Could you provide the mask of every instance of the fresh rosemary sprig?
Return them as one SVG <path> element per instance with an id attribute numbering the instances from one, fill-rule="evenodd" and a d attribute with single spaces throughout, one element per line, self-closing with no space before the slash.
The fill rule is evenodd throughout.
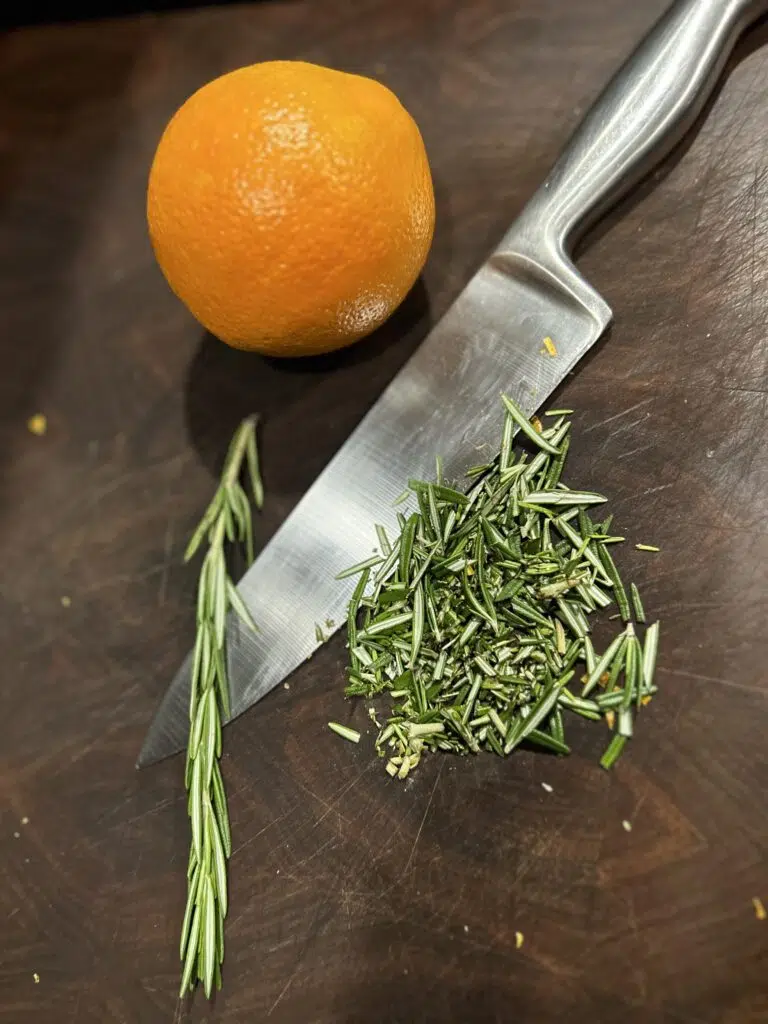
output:
<path id="1" fill-rule="evenodd" d="M 468 471 L 470 483 L 466 493 L 447 485 L 439 471 L 437 482 L 409 481 L 417 510 L 398 517 L 401 535 L 393 540 L 377 526 L 380 553 L 340 572 L 339 578 L 360 574 L 348 611 L 349 680 L 347 694 L 369 698 L 388 692 L 394 707 L 375 744 L 389 774 L 404 779 L 427 750 L 465 754 L 488 750 L 504 757 L 525 742 L 561 754 L 569 753 L 564 727 L 568 712 L 593 721 L 604 721 L 615 734 L 600 763 L 610 769 L 633 732 L 634 715 L 657 692 L 652 680 L 658 646 L 658 622 L 647 628 L 642 646 L 634 624 L 646 622 L 638 588 L 632 583 L 630 600 L 608 546 L 624 540 L 609 533 L 612 517 L 594 523 L 587 511 L 607 500 L 595 492 L 570 489 L 562 480 L 569 443 L 569 410 L 552 411 L 554 422 L 529 421 L 515 403 L 504 396 L 505 420 L 497 459 Z M 626 625 L 600 655 L 590 637 L 590 615 L 615 602 Z M 574 678 L 582 680 L 582 693 L 573 693 Z M 516 437 L 525 443 L 515 450 Z"/>
<path id="2" fill-rule="evenodd" d="M 250 629 L 257 629 L 227 569 L 226 543 L 243 544 L 249 563 L 253 560 L 252 505 L 240 480 L 245 470 L 256 507 L 261 509 L 263 497 L 256 438 L 256 417 L 249 417 L 240 424 L 231 442 L 217 490 L 187 547 L 185 561 L 191 559 L 206 540 L 208 545 L 200 573 L 197 597 L 197 629 L 190 689 L 190 728 L 185 774 L 192 837 L 188 870 L 188 896 L 181 933 L 180 956 L 183 964 L 180 998 L 200 980 L 209 998 L 214 986 L 220 988 L 224 946 L 223 926 L 227 911 L 227 861 L 232 850 L 225 789 L 220 769 L 222 720 L 229 716 L 229 692 L 227 675 L 226 626 L 229 611 L 236 613 Z"/>

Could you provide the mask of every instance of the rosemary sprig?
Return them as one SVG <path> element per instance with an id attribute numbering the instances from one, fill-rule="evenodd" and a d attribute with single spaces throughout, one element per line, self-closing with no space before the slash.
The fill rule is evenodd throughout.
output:
<path id="1" fill-rule="evenodd" d="M 181 933 L 180 957 L 183 964 L 180 998 L 201 980 L 207 997 L 221 985 L 221 967 L 224 956 L 223 926 L 227 911 L 227 861 L 232 851 L 225 789 L 220 769 L 222 722 L 230 713 L 226 649 L 226 621 L 232 611 L 251 629 L 257 629 L 228 572 L 226 557 L 226 543 L 242 543 L 249 561 L 253 560 L 251 502 L 260 510 L 263 498 L 256 438 L 256 417 L 249 417 L 240 424 L 231 442 L 217 490 L 190 541 L 184 556 L 188 562 L 206 541 L 208 546 L 200 572 L 197 596 L 197 629 L 191 677 L 189 717 L 190 725 L 185 774 L 192 837 L 188 870 L 188 895 Z M 245 471 L 250 486 L 251 500 L 240 481 Z"/>
<path id="2" fill-rule="evenodd" d="M 441 467 L 437 482 L 409 481 L 419 511 L 398 518 L 401 534 L 393 539 L 377 528 L 380 554 L 341 572 L 338 577 L 361 574 L 348 610 L 349 679 L 346 693 L 369 698 L 388 692 L 394 706 L 375 743 L 390 775 L 403 780 L 427 752 L 477 753 L 484 749 L 505 757 L 525 742 L 566 755 L 565 724 L 569 712 L 592 721 L 605 721 L 615 734 L 600 764 L 610 769 L 633 732 L 635 715 L 657 690 L 652 681 L 658 646 L 658 623 L 648 627 L 641 645 L 635 626 L 646 621 L 638 587 L 630 586 L 631 602 L 609 548 L 624 539 L 610 534 L 612 516 L 596 524 L 587 513 L 607 500 L 598 492 L 570 489 L 563 481 L 569 438 L 568 410 L 557 410 L 551 426 L 529 421 L 515 403 L 504 396 L 505 418 L 497 459 L 468 471 L 469 485 L 465 493 L 444 480 Z M 615 602 L 626 627 L 599 653 L 590 638 L 590 616 Z M 567 685 L 575 677 L 583 685 L 579 696 Z"/>

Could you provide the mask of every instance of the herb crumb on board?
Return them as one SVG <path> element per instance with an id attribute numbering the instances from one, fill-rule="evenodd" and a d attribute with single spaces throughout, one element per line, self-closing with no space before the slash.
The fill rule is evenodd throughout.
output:
<path id="1" fill-rule="evenodd" d="M 328 728 L 341 737 L 353 743 L 359 743 L 361 735 L 358 731 L 335 722 L 333 721 L 328 722 Z"/>
<path id="2" fill-rule="evenodd" d="M 27 421 L 27 427 L 30 433 L 36 436 L 41 437 L 47 433 L 48 423 L 47 418 L 43 413 L 38 413 L 31 416 Z"/>

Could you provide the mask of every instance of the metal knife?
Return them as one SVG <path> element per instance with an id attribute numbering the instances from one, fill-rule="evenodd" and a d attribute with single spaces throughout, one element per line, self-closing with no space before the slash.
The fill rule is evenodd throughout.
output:
<path id="1" fill-rule="evenodd" d="M 738 36 L 753 19 L 768 10 L 768 0 L 678 0 L 662 17 L 596 100 L 551 172 L 496 249 L 330 463 L 239 583 L 239 590 L 260 630 L 255 634 L 232 622 L 228 634 L 232 718 L 240 715 L 307 659 L 317 647 L 315 623 L 343 619 L 355 580 L 336 581 L 337 572 L 371 555 L 377 522 L 397 533 L 395 500 L 412 477 L 432 478 L 436 455 L 442 456 L 445 475 L 458 481 L 477 458 L 477 449 L 500 435 L 502 390 L 532 415 L 606 329 L 612 317 L 610 307 L 574 267 L 569 254 L 575 238 L 670 151 L 699 115 Z M 149 730 L 137 764 L 147 765 L 183 748 L 188 734 L 189 657 L 174 679 Z M 545 336 L 554 339 L 557 357 L 541 353 Z"/>

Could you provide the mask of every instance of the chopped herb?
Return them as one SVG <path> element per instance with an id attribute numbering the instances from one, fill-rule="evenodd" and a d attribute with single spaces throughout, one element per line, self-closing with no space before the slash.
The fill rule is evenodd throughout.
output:
<path id="1" fill-rule="evenodd" d="M 658 650 L 660 623 L 658 621 L 649 626 L 646 631 L 643 649 L 642 664 L 643 681 L 646 689 L 652 686 Z"/>
<path id="2" fill-rule="evenodd" d="M 626 737 L 619 735 L 615 735 L 602 757 L 600 761 L 600 766 L 609 771 L 621 754 L 626 742 Z"/>
<path id="3" fill-rule="evenodd" d="M 635 583 L 633 581 L 630 585 L 630 591 L 633 609 L 636 620 L 641 623 L 645 623 L 646 619 L 645 613 L 639 591 Z"/>
<path id="4" fill-rule="evenodd" d="M 384 556 L 388 556 L 391 551 L 391 545 L 387 536 L 386 529 L 382 526 L 377 524 L 375 528 L 381 552 Z"/>
<path id="5" fill-rule="evenodd" d="M 635 544 L 636 550 L 651 552 L 660 552 L 660 548 L 656 546 L 644 544 Z"/>
<path id="6" fill-rule="evenodd" d="M 530 421 L 514 402 L 507 395 L 502 395 L 502 400 L 509 416 L 514 420 L 516 425 L 529 440 L 533 441 L 535 445 L 551 455 L 558 455 L 558 449 L 540 435 Z"/>
<path id="7" fill-rule="evenodd" d="M 567 490 L 552 490 L 548 491 L 533 491 L 528 493 L 524 500 L 524 504 L 535 504 L 547 506 L 556 505 L 578 506 L 579 505 L 603 503 L 608 500 L 602 495 L 590 492 L 578 492 Z"/>
<path id="8" fill-rule="evenodd" d="M 335 578 L 339 580 L 361 573 L 366 569 L 379 565 L 385 560 L 378 556 L 374 556 L 349 567 L 338 573 Z"/>
<path id="9" fill-rule="evenodd" d="M 768 917 L 768 913 L 760 897 L 752 897 L 752 902 L 755 912 L 755 916 L 758 921 L 765 921 Z"/>
<path id="10" fill-rule="evenodd" d="M 328 727 L 339 736 L 353 743 L 359 743 L 361 735 L 358 731 L 335 722 L 328 722 Z"/>
<path id="11" fill-rule="evenodd" d="M 602 678 L 604 674 L 622 654 L 623 646 L 626 640 L 625 634 L 621 633 L 614 639 L 605 652 L 598 660 L 588 678 L 583 689 L 582 696 L 586 697 Z"/>
<path id="12" fill-rule="evenodd" d="M 600 763 L 609 769 L 633 733 L 636 714 L 655 691 L 653 672 L 658 644 L 658 623 L 648 628 L 642 645 L 630 620 L 645 621 L 639 590 L 630 586 L 631 604 L 608 546 L 623 539 L 610 533 L 611 517 L 594 524 L 586 510 L 607 501 L 601 493 L 571 489 L 563 482 L 570 428 L 566 410 L 553 410 L 559 418 L 546 430 L 540 421 L 531 422 L 510 399 L 503 397 L 505 415 L 498 457 L 471 470 L 466 492 L 448 485 L 439 462 L 435 482 L 410 480 L 414 511 L 407 516 L 398 513 L 399 535 L 391 537 L 377 526 L 379 556 L 364 560 L 340 575 L 360 574 L 347 611 L 349 662 L 347 695 L 368 698 L 388 694 L 392 710 L 379 728 L 376 747 L 390 776 L 403 780 L 427 753 L 445 752 L 466 755 L 487 751 L 504 757 L 525 743 L 561 755 L 571 752 L 564 733 L 569 714 L 605 723 L 616 732 Z M 590 637 L 592 615 L 615 601 L 627 625 L 599 654 Z"/>
<path id="13" fill-rule="evenodd" d="M 602 542 L 598 544 L 599 556 L 602 562 L 607 575 L 611 581 L 613 588 L 616 601 L 621 617 L 625 622 L 631 618 L 629 604 L 624 586 L 612 557 L 607 549 Z"/>

